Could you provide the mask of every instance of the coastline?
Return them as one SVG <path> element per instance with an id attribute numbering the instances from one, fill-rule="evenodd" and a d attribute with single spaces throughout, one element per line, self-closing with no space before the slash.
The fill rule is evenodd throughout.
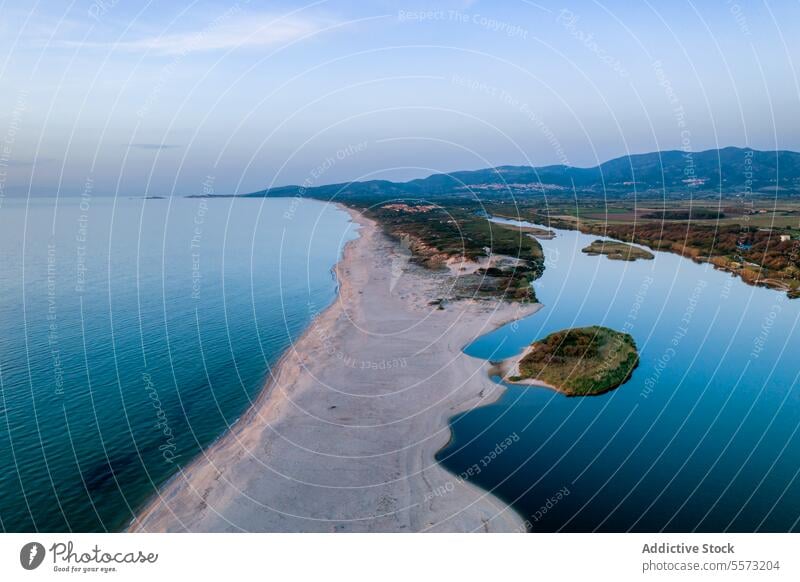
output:
<path id="1" fill-rule="evenodd" d="M 591 392 L 576 392 L 559 384 L 551 383 L 537 377 L 522 377 L 521 364 L 525 359 L 536 347 L 538 342 L 534 342 L 517 355 L 494 363 L 490 371 L 491 376 L 498 376 L 502 382 L 508 385 L 524 387 L 529 386 L 544 388 L 560 394 L 569 398 L 578 398 L 600 396 L 611 392 L 624 385 L 631 377 L 634 371 L 639 365 L 639 357 L 634 343 L 631 348 L 637 360 L 618 384 L 615 382 L 601 389 L 592 388 Z M 585 363 L 583 354 L 570 364 L 569 377 L 579 377 L 585 373 L 585 368 L 580 367 Z M 591 375 L 596 372 L 588 363 Z M 571 331 L 580 330 L 582 328 L 571 328 Z M 609 329 L 605 332 L 619 333 Z M 558 363 L 553 366 L 558 367 Z"/>
<path id="2" fill-rule="evenodd" d="M 528 386 L 548 389 L 568 397 L 571 395 L 568 392 L 559 387 L 535 378 L 525 378 L 514 381 L 510 380 L 511 377 L 520 376 L 519 365 L 520 361 L 526 357 L 533 348 L 529 345 L 524 348 L 520 354 L 494 363 L 489 371 L 490 375 L 499 377 L 502 383 L 510 385 L 523 387 Z"/>
<path id="3" fill-rule="evenodd" d="M 447 289 L 449 277 L 412 265 L 400 247 L 388 239 L 374 222 L 348 208 L 360 236 L 347 244 L 335 269 L 339 291 L 332 304 L 314 318 L 298 341 L 283 354 L 255 402 L 229 430 L 159 489 L 130 524 L 129 531 L 526 531 L 520 515 L 489 493 L 447 471 L 435 461 L 435 454 L 451 439 L 449 421 L 455 414 L 497 399 L 506 388 L 488 378 L 489 362 L 469 357 L 461 349 L 475 338 L 509 322 L 534 313 L 540 305 L 466 300 L 451 302 L 444 310 L 428 304 Z"/>

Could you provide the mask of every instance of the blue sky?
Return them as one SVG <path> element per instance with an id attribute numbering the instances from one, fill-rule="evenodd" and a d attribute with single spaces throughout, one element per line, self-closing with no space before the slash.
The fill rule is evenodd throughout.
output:
<path id="1" fill-rule="evenodd" d="M 800 82 L 794 61 L 800 53 L 800 3 L 787 1 L 609 2 L 446 1 L 442 2 L 153 2 L 77 1 L 3 4 L 0 25 L 0 172 L 1 195 L 76 195 L 90 182 L 95 195 L 184 195 L 211 189 L 218 193 L 244 192 L 289 183 L 319 184 L 370 178 L 408 179 L 437 172 L 505 164 L 569 164 L 586 166 L 631 152 L 686 148 L 699 150 L 728 145 L 800 150 Z"/>

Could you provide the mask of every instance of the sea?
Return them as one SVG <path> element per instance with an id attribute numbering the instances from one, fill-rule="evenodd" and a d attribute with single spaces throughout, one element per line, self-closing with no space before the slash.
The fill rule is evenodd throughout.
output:
<path id="1" fill-rule="evenodd" d="M 157 488 L 230 427 L 259 394 L 277 359 L 336 296 L 337 284 L 332 271 L 345 243 L 358 235 L 347 213 L 331 205 L 305 199 L 181 198 L 114 198 L 4 198 L 0 212 L 0 530 L 5 531 L 105 532 L 122 530 Z"/>

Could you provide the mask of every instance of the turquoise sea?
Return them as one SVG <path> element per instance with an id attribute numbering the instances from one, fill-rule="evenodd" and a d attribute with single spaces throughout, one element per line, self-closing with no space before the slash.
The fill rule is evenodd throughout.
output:
<path id="1" fill-rule="evenodd" d="M 119 531 L 162 483 L 231 425 L 259 392 L 277 358 L 335 296 L 337 283 L 331 271 L 345 242 L 356 236 L 346 212 L 316 201 L 292 199 L 116 199 L 88 198 L 5 199 L 0 210 L 0 470 L 0 528 L 4 531 Z"/>
<path id="2" fill-rule="evenodd" d="M 657 253 L 654 261 L 621 262 L 583 254 L 580 250 L 598 237 L 558 229 L 556 239 L 542 241 L 547 269 L 534 286 L 544 309 L 521 322 L 510 324 L 470 344 L 466 353 L 493 361 L 515 355 L 531 342 L 563 328 L 599 324 L 633 334 L 642 358 L 629 383 L 603 396 L 571 399 L 543 388 L 510 386 L 499 401 L 452 418 L 454 437 L 437 458 L 450 470 L 491 491 L 515 507 L 528 520 L 531 531 L 800 531 L 800 355 L 800 300 L 790 300 L 777 291 L 749 286 L 725 273 L 672 254 Z"/>

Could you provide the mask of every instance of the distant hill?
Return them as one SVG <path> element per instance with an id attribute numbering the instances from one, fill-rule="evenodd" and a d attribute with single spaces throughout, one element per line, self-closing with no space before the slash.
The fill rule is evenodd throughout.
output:
<path id="1" fill-rule="evenodd" d="M 550 196 L 581 194 L 612 197 L 643 196 L 695 197 L 743 194 L 791 196 L 800 194 L 800 153 L 789 151 L 759 151 L 747 148 L 729 147 L 699 152 L 685 152 L 676 150 L 623 156 L 590 168 L 555 165 L 541 167 L 509 166 L 431 175 L 425 178 L 402 182 L 379 180 L 328 185 L 303 189 L 298 186 L 286 186 L 245 194 L 250 197 L 302 196 L 316 198 L 343 200 L 416 197 L 430 198 L 446 196 L 455 197 L 505 198 L 546 194 Z"/>

